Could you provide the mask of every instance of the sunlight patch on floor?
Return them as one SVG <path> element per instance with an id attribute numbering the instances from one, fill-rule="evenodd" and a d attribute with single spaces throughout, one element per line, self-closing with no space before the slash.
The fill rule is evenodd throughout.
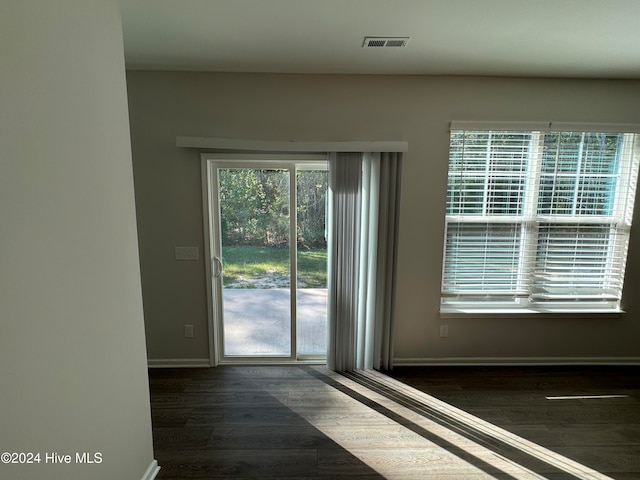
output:
<path id="1" fill-rule="evenodd" d="M 537 473 L 449 428 L 357 382 L 319 366 L 316 371 L 349 390 L 364 401 L 356 399 L 319 379 L 316 389 L 298 392 L 269 392 L 276 398 L 350 453 L 388 479 L 397 478 L 398 467 L 402 465 L 403 475 L 428 475 L 430 479 L 441 475 L 445 478 L 462 478 L 472 480 L 481 480 L 507 477 L 516 480 L 545 480 L 544 472 Z M 552 471 L 566 472 L 581 480 L 613 480 L 607 476 L 430 396 L 374 371 L 363 372 L 368 380 L 421 403 L 426 408 L 469 428 L 483 436 L 487 436 L 549 465 Z M 373 402 L 407 422 L 416 426 L 428 435 L 423 435 L 367 406 L 367 402 Z M 375 438 L 378 444 L 383 437 L 389 444 L 384 450 L 367 448 L 368 441 Z M 451 447 L 444 447 L 436 443 L 444 443 Z M 439 440 L 431 441 L 426 436 Z"/>
<path id="2" fill-rule="evenodd" d="M 548 400 L 573 400 L 594 399 L 603 399 L 624 398 L 628 398 L 630 395 L 618 394 L 610 394 L 608 395 L 577 395 L 555 396 L 550 396 L 544 397 Z"/>

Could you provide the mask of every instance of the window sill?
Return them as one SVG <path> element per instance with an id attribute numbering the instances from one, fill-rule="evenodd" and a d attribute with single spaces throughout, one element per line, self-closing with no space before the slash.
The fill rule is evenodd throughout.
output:
<path id="1" fill-rule="evenodd" d="M 521 307 L 487 308 L 482 308 L 470 306 L 466 307 L 461 306 L 457 307 L 448 306 L 440 308 L 440 318 L 466 318 L 473 317 L 477 318 L 512 317 L 531 317 L 550 316 L 568 318 L 618 318 L 625 313 L 624 310 L 611 308 L 612 309 L 574 308 L 576 309 L 560 308 L 538 308 L 540 309 Z"/>

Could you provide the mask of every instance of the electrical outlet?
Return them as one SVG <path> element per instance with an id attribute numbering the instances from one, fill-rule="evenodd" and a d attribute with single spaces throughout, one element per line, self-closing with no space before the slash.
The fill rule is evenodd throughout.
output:
<path id="1" fill-rule="evenodd" d="M 194 334 L 193 327 L 193 325 L 184 325 L 184 337 L 187 338 L 193 338 Z"/>
<path id="2" fill-rule="evenodd" d="M 441 325 L 440 326 L 440 337 L 444 338 L 448 337 L 448 332 L 449 334 L 448 328 L 448 324 L 443 324 Z"/>
<path id="3" fill-rule="evenodd" d="M 198 247 L 183 247 L 175 246 L 175 260 L 199 260 L 199 254 Z"/>

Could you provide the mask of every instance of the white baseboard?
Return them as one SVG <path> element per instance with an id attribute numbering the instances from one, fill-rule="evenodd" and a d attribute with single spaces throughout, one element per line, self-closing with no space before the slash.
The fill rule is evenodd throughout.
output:
<path id="1" fill-rule="evenodd" d="M 443 357 L 441 358 L 394 358 L 393 365 L 398 366 L 518 366 L 543 366 L 590 365 L 594 366 L 601 365 L 640 365 L 640 357 Z M 148 359 L 148 368 L 209 368 L 211 364 L 209 358 L 198 358 L 190 359 L 180 358 L 176 359 Z M 255 362 L 247 362 L 247 364 L 255 364 Z"/>
<path id="2" fill-rule="evenodd" d="M 160 470 L 157 460 L 154 459 L 149 466 L 146 471 L 141 478 L 141 480 L 154 480 Z"/>
<path id="3" fill-rule="evenodd" d="M 192 368 L 209 367 L 211 366 L 209 358 L 180 358 L 176 359 L 148 359 L 148 368 Z"/>
<path id="4" fill-rule="evenodd" d="M 588 366 L 609 365 L 616 365 L 620 366 L 629 365 L 640 365 L 640 357 L 446 357 L 442 358 L 395 358 L 393 362 L 393 366 L 528 366 L 557 366 L 580 365 Z"/>

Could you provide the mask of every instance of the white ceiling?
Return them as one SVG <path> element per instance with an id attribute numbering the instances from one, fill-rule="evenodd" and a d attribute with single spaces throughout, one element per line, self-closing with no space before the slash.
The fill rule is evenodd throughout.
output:
<path id="1" fill-rule="evenodd" d="M 640 0 L 122 0 L 126 63 L 129 69 L 198 70 L 240 72 L 494 75 L 605 78 L 640 78 Z M 410 41 L 405 48 L 362 48 L 364 36 L 410 36 Z"/>

